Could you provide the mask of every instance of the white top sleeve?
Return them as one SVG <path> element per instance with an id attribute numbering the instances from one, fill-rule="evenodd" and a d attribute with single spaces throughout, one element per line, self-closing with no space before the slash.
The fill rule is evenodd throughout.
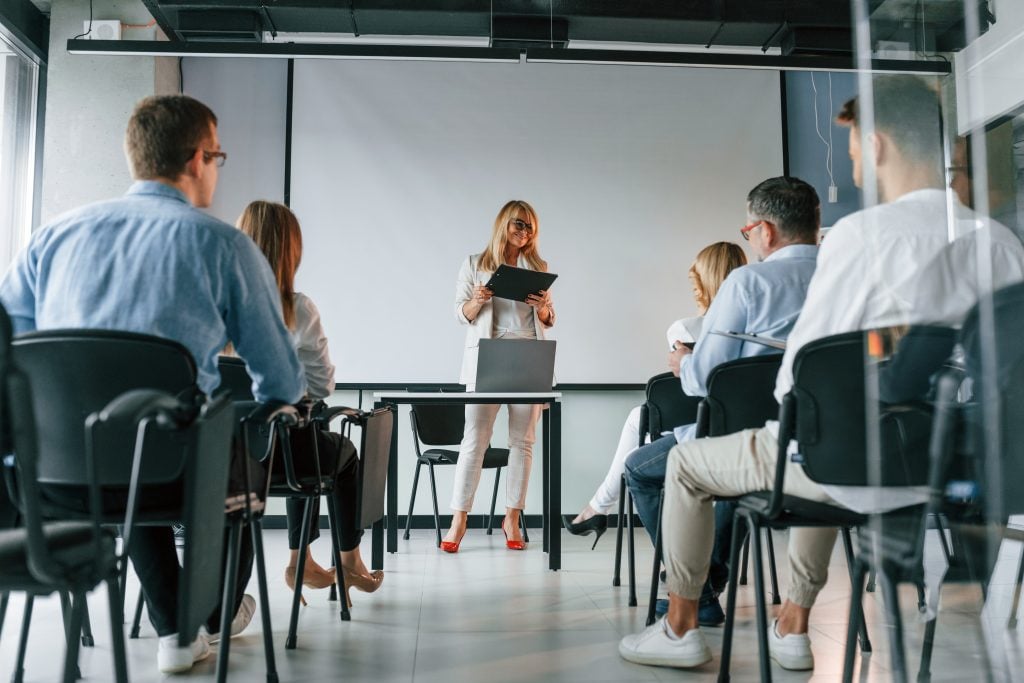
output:
<path id="1" fill-rule="evenodd" d="M 327 339 L 322 326 L 319 312 L 313 301 L 303 294 L 295 293 L 295 328 L 292 335 L 299 360 L 304 370 L 307 387 L 306 392 L 309 397 L 315 399 L 325 399 L 334 391 L 335 368 L 330 359 Z"/>
<path id="2" fill-rule="evenodd" d="M 696 316 L 678 320 L 672 323 L 668 329 L 666 335 L 670 351 L 672 351 L 674 342 L 678 340 L 685 343 L 695 343 L 699 337 L 702 327 L 703 317 Z"/>

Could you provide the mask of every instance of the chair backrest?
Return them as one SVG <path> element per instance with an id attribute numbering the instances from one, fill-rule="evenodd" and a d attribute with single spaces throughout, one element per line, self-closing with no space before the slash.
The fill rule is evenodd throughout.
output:
<path id="1" fill-rule="evenodd" d="M 780 434 L 791 430 L 798 442 L 804 469 L 812 480 L 822 484 L 858 486 L 924 486 L 928 481 L 928 449 L 932 418 L 930 408 L 917 397 L 904 396 L 908 403 L 889 404 L 877 400 L 873 409 L 868 412 L 866 369 L 878 370 L 879 380 L 890 369 L 898 355 L 899 346 L 889 362 L 879 362 L 875 359 L 880 353 L 888 331 L 857 331 L 823 338 L 807 344 L 796 355 L 793 366 L 794 386 L 784 401 Z M 927 378 L 940 370 L 939 353 L 931 356 L 933 364 L 899 362 L 892 381 L 908 386 L 928 386 Z M 898 377 L 899 368 L 914 377 Z M 873 464 L 871 452 L 878 454 L 878 462 Z"/>
<path id="2" fill-rule="evenodd" d="M 670 371 L 651 377 L 648 381 L 646 389 L 646 399 L 644 408 L 647 418 L 645 426 L 648 434 L 653 438 L 674 428 L 696 422 L 700 397 L 691 397 L 683 392 L 679 378 L 674 376 Z"/>
<path id="3" fill-rule="evenodd" d="M 13 341 L 11 349 L 12 362 L 31 380 L 32 409 L 41 428 L 37 433 L 39 457 L 37 476 L 41 484 L 85 485 L 88 480 L 84 462 L 85 418 L 125 392 L 135 389 L 154 389 L 191 400 L 199 394 L 196 384 L 196 366 L 188 350 L 174 341 L 142 334 L 97 330 L 55 330 L 28 334 Z M 119 431 L 98 442 L 97 473 L 99 484 L 106 486 L 127 486 L 130 476 L 135 434 Z M 161 483 L 181 479 L 185 461 L 185 445 L 178 436 L 157 436 L 147 448 L 162 450 L 159 454 L 151 453 L 141 477 L 141 483 Z"/>
<path id="4" fill-rule="evenodd" d="M 779 405 L 774 396 L 775 383 L 783 354 L 772 354 L 741 358 L 718 365 L 710 372 L 707 383 L 708 394 L 700 403 L 697 422 L 697 437 L 726 435 L 746 429 L 763 427 L 766 422 L 777 418 Z"/>
<path id="5" fill-rule="evenodd" d="M 252 390 L 252 380 L 248 373 L 244 360 L 233 356 L 218 356 L 218 367 L 221 381 L 218 390 L 227 390 L 230 394 L 231 400 L 236 402 L 247 401 L 254 401 L 254 396 Z"/>
<path id="6" fill-rule="evenodd" d="M 1024 340 L 1024 283 L 1005 288 L 995 293 L 991 301 L 991 324 L 986 319 L 982 302 L 969 313 L 962 328 L 961 337 L 967 374 L 973 383 L 973 409 L 966 412 L 967 441 L 973 445 L 972 473 L 978 481 L 989 521 L 1000 525 L 1011 515 L 1024 513 L 1024 499 L 1018 488 L 1024 480 Z"/>
<path id="7" fill-rule="evenodd" d="M 352 418 L 344 418 L 362 428 L 359 474 L 360 478 L 359 495 L 359 528 L 364 528 L 382 519 L 385 512 L 385 490 L 395 419 L 394 407 L 386 406 Z"/>
<path id="8" fill-rule="evenodd" d="M 410 410 L 410 418 L 415 438 L 425 445 L 430 446 L 446 446 L 457 445 L 462 441 L 465 425 L 465 406 L 460 404 L 413 404 Z"/>

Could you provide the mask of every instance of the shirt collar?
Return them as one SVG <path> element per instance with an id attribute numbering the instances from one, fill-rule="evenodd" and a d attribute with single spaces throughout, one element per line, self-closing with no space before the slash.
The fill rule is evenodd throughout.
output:
<path id="1" fill-rule="evenodd" d="M 781 248 L 769 255 L 763 262 L 793 258 L 816 258 L 818 250 L 818 246 L 805 244 L 793 244 Z"/>
<path id="2" fill-rule="evenodd" d="M 126 194 L 129 195 L 154 195 L 177 200 L 189 204 L 187 197 L 179 190 L 161 181 L 149 180 L 140 180 L 133 183 Z"/>

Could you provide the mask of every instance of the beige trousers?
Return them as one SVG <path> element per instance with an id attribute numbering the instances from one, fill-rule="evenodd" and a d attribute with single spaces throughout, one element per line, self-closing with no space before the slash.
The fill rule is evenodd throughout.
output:
<path id="1" fill-rule="evenodd" d="M 668 456 L 663 514 L 663 545 L 669 591 L 683 598 L 697 600 L 705 583 L 713 547 L 714 521 L 713 496 L 727 497 L 773 489 L 778 449 L 776 437 L 766 427 L 758 430 L 747 430 L 726 436 L 685 442 L 672 449 Z M 790 530 L 789 546 L 790 578 L 788 598 L 799 606 L 809 608 L 826 582 L 829 562 L 837 533 L 836 528 L 795 528 Z M 808 478 L 801 465 L 787 462 L 784 493 L 822 502 L 832 502 L 820 486 Z"/>
<path id="2" fill-rule="evenodd" d="M 490 443 L 496 417 L 502 405 L 482 404 L 467 404 L 465 408 L 465 429 L 457 463 L 451 505 L 452 510 L 470 512 L 479 482 L 485 453 Z M 508 437 L 509 457 L 506 475 L 506 489 L 507 507 L 522 510 L 525 506 L 529 478 L 532 465 L 532 451 L 536 436 L 536 425 L 542 406 L 530 404 L 511 404 L 506 406 L 508 411 Z"/>

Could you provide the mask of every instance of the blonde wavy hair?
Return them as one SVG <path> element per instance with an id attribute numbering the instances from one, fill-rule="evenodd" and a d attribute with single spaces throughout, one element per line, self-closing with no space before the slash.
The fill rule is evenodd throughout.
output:
<path id="1" fill-rule="evenodd" d="M 707 310 L 727 276 L 732 270 L 747 264 L 747 258 L 742 248 L 737 244 L 730 242 L 716 242 L 706 247 L 699 252 L 689 270 L 688 274 L 693 283 L 696 302 L 703 312 Z"/>
<path id="2" fill-rule="evenodd" d="M 505 262 L 505 251 L 508 241 L 509 226 L 514 219 L 518 218 L 531 224 L 534 230 L 527 245 L 521 252 L 532 270 L 547 272 L 547 263 L 540 257 L 537 246 L 539 234 L 539 222 L 536 212 L 530 204 L 522 200 L 510 200 L 499 211 L 494 222 L 492 233 L 489 243 L 481 255 L 477 267 L 481 271 L 492 272 Z"/>
<path id="3" fill-rule="evenodd" d="M 288 329 L 293 329 L 295 324 L 295 303 L 294 276 L 302 257 L 302 235 L 298 220 L 292 211 L 284 205 L 279 203 L 258 200 L 250 203 L 236 221 L 236 227 L 251 238 L 266 257 L 274 274 L 280 294 L 284 321 Z"/>

